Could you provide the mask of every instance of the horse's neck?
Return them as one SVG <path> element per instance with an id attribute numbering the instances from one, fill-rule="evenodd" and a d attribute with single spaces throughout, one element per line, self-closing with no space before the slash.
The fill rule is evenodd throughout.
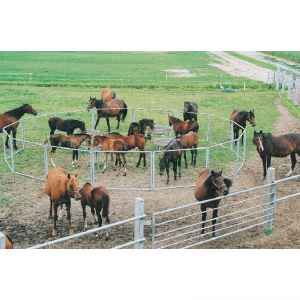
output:
<path id="1" fill-rule="evenodd" d="M 19 107 L 19 108 L 12 110 L 6 113 L 14 117 L 18 120 L 25 114 L 25 111 L 21 109 L 23 108 Z"/>

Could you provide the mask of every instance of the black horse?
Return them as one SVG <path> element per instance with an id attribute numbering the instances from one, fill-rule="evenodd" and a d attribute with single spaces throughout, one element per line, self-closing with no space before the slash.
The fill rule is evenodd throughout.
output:
<path id="1" fill-rule="evenodd" d="M 49 118 L 48 122 L 50 130 L 50 135 L 53 135 L 55 132 L 55 130 L 59 130 L 65 132 L 69 135 L 73 134 L 75 130 L 76 129 L 80 129 L 82 133 L 86 131 L 85 123 L 82 121 L 74 119 L 66 119 L 66 120 L 56 117 L 51 117 L 53 118 Z"/>
<path id="2" fill-rule="evenodd" d="M 233 121 L 233 126 L 234 140 L 238 139 L 239 135 L 239 131 L 242 130 L 244 133 L 244 129 L 246 128 L 247 121 L 248 122 L 254 127 L 256 126 L 255 119 L 254 108 L 253 110 L 247 111 L 239 111 L 235 110 L 231 113 L 230 118 L 231 121 Z M 244 142 L 244 134 L 242 137 L 242 145 Z M 235 145 L 237 142 L 235 141 Z"/>
<path id="3" fill-rule="evenodd" d="M 229 194 L 230 187 L 232 186 L 232 181 L 228 178 L 222 177 L 222 171 L 218 172 L 212 171 L 214 170 L 204 169 L 199 175 L 198 180 L 197 178 L 195 193 L 195 197 L 199 202 L 203 201 L 200 206 L 201 210 L 202 218 L 202 229 L 201 234 L 204 234 L 205 228 L 205 224 L 207 216 L 207 208 L 213 208 L 212 223 L 212 228 L 213 236 L 215 236 L 215 226 L 217 221 L 218 215 L 218 207 L 221 199 L 217 199 L 210 201 L 206 202 L 205 200 L 213 199 L 222 196 Z"/>
<path id="4" fill-rule="evenodd" d="M 189 120 L 193 121 L 191 120 L 197 121 L 198 107 L 197 103 L 188 101 L 185 101 L 184 104 L 184 110 L 183 115 L 184 121 Z"/>
<path id="5" fill-rule="evenodd" d="M 285 157 L 290 155 L 291 161 L 291 167 L 290 171 L 285 176 L 290 176 L 293 172 L 297 161 L 296 158 L 296 154 L 300 156 L 300 134 L 293 133 L 276 136 L 274 136 L 270 133 L 265 133 L 262 131 L 258 132 L 254 131 L 253 142 L 257 147 L 257 151 L 262 159 L 264 179 L 267 173 L 267 169 L 271 166 L 271 157 Z"/>
<path id="6" fill-rule="evenodd" d="M 151 140 L 152 136 L 152 132 L 154 129 L 154 121 L 153 119 L 149 119 L 143 118 L 145 119 L 142 119 L 137 122 L 132 122 L 129 127 L 128 131 L 128 135 L 131 135 L 137 133 L 143 134 L 147 140 Z"/>
<path id="7" fill-rule="evenodd" d="M 172 163 L 173 164 L 174 180 L 177 180 L 177 169 L 179 174 L 180 179 L 181 177 L 181 160 L 182 150 L 183 146 L 181 144 L 177 139 L 173 139 L 165 146 L 165 150 L 162 157 L 159 162 L 160 174 L 162 177 L 164 170 L 166 170 L 167 178 L 167 184 L 169 184 L 169 173 L 170 163 Z"/>

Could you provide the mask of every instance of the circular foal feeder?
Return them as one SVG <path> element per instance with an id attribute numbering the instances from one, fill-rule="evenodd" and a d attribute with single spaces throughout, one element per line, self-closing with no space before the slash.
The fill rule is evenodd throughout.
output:
<path id="1" fill-rule="evenodd" d="M 127 168 L 127 176 L 123 176 L 114 170 L 114 164 L 111 160 L 111 156 L 117 152 L 105 152 L 98 149 L 90 149 L 86 146 L 79 149 L 80 158 L 79 162 L 80 167 L 75 170 L 79 175 L 80 180 L 103 184 L 110 189 L 127 190 L 154 190 L 184 187 L 191 187 L 195 182 L 199 169 L 207 167 L 213 169 L 223 169 L 227 176 L 233 177 L 237 175 L 244 164 L 246 153 L 246 142 L 241 144 L 242 136 L 246 137 L 246 129 L 235 141 L 232 132 L 233 124 L 231 120 L 219 118 L 207 113 L 198 113 L 199 131 L 199 144 L 197 148 L 197 160 L 196 169 L 190 166 L 190 149 L 181 149 L 187 153 L 188 169 L 183 162 L 182 171 L 182 177 L 176 181 L 171 177 L 170 184 L 166 184 L 165 176 L 159 176 L 159 161 L 169 141 L 174 138 L 174 134 L 167 121 L 167 115 L 171 112 L 163 109 L 147 109 L 137 108 L 128 110 L 131 114 L 131 119 L 121 126 L 121 132 L 126 135 L 129 123 L 152 115 L 155 123 L 151 141 L 146 143 L 146 151 L 133 150 L 126 152 Z M 18 135 L 16 141 L 19 147 L 19 151 L 13 151 L 13 140 L 11 136 L 9 149 L 4 148 L 4 161 L 11 172 L 21 176 L 25 176 L 37 180 L 44 181 L 53 160 L 56 165 L 74 172 L 71 162 L 73 149 L 58 147 L 55 156 L 51 157 L 50 150 L 51 146 L 44 141 L 49 137 L 48 119 L 54 115 L 64 118 L 80 119 L 85 122 L 89 132 L 93 134 L 101 134 L 101 131 L 93 130 L 98 111 L 93 110 L 88 113 L 84 110 L 42 115 L 24 118 L 19 122 Z M 104 174 L 99 166 L 101 161 L 107 159 L 109 166 Z M 142 152 L 145 157 L 146 166 L 143 161 L 138 169 L 136 165 Z M 3 131 L 3 141 L 7 135 L 7 126 Z M 173 112 L 173 115 L 181 116 L 182 112 Z M 171 167 L 170 175 L 173 171 Z"/>

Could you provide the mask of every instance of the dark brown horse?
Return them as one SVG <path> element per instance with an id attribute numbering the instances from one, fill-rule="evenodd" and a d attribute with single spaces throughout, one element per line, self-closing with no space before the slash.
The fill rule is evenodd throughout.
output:
<path id="1" fill-rule="evenodd" d="M 116 118 L 118 122 L 117 124 L 117 128 L 115 129 L 119 129 L 120 121 L 120 120 L 124 121 L 127 115 L 127 107 L 126 103 L 122 100 L 118 99 L 113 99 L 109 101 L 99 100 L 98 100 L 94 97 L 90 97 L 90 99 L 88 105 L 88 110 L 95 108 L 97 109 L 97 118 L 96 123 L 94 129 L 96 129 L 100 120 L 100 118 L 105 118 L 107 123 L 108 131 L 109 133 L 111 130 L 109 118 Z"/>
<path id="2" fill-rule="evenodd" d="M 126 136 L 121 135 L 118 133 L 113 133 L 107 136 L 116 140 L 120 140 L 124 142 L 127 146 L 127 149 L 130 150 L 137 148 L 138 148 L 139 151 L 141 151 L 139 157 L 136 167 L 139 167 L 142 159 L 143 159 L 143 163 L 145 168 L 146 166 L 146 160 L 145 145 L 146 141 L 144 135 L 142 134 L 137 133 Z"/>
<path id="3" fill-rule="evenodd" d="M 199 125 L 197 121 L 193 120 L 183 121 L 178 118 L 168 115 L 169 125 L 170 126 L 172 126 L 175 133 L 176 138 L 177 136 L 185 134 L 191 131 L 198 132 L 199 128 Z"/>
<path id="4" fill-rule="evenodd" d="M 80 190 L 79 192 L 81 196 L 81 203 L 83 212 L 84 226 L 84 230 L 88 229 L 87 228 L 86 211 L 86 206 L 89 206 L 91 209 L 91 213 L 93 217 L 95 225 L 97 223 L 100 228 L 102 225 L 102 217 L 106 220 L 106 224 L 110 224 L 109 213 L 109 208 L 110 198 L 108 192 L 105 188 L 101 186 L 93 187 L 90 183 L 86 183 Z M 95 211 L 97 216 L 98 222 L 97 221 L 95 215 Z M 108 232 L 106 236 L 108 238 Z"/>
<path id="5" fill-rule="evenodd" d="M 188 133 L 181 136 L 177 138 L 180 142 L 182 146 L 183 149 L 191 149 L 191 166 L 195 167 L 196 165 L 197 152 L 198 140 L 198 135 L 196 132 L 192 132 L 192 131 Z M 185 163 L 185 167 L 187 168 L 188 166 L 187 167 L 186 151 L 183 151 Z"/>
<path id="6" fill-rule="evenodd" d="M 90 135 L 85 133 L 81 133 L 79 134 L 66 135 L 62 134 L 55 134 L 50 136 L 49 140 L 51 147 L 51 152 L 53 155 L 56 151 L 57 147 L 63 147 L 73 149 L 72 154 L 72 163 L 73 167 L 78 166 L 79 154 L 79 149 L 80 147 L 84 141 L 88 141 L 90 139 Z M 46 140 L 45 143 L 48 143 L 48 140 Z"/>
<path id="7" fill-rule="evenodd" d="M 230 115 L 230 120 L 233 121 L 233 132 L 234 138 L 235 140 L 238 139 L 239 135 L 239 132 L 241 129 L 243 133 L 248 121 L 253 127 L 256 126 L 255 119 L 254 108 L 253 110 L 247 111 L 242 111 L 234 110 Z M 242 137 L 242 145 L 244 142 L 244 134 Z M 235 141 L 235 145 L 237 142 Z"/>
<path id="8" fill-rule="evenodd" d="M 86 131 L 85 124 L 84 122 L 79 120 L 73 119 L 66 119 L 66 120 L 56 117 L 51 117 L 53 118 L 49 118 L 48 122 L 50 130 L 50 135 L 53 135 L 55 132 L 55 130 L 58 130 L 66 132 L 69 135 L 73 134 L 75 130 L 76 129 L 80 129 L 82 133 Z"/>
<path id="9" fill-rule="evenodd" d="M 152 136 L 152 133 L 154 129 L 154 121 L 153 119 L 149 119 L 143 118 L 145 119 L 142 119 L 137 122 L 132 122 L 129 127 L 128 131 L 128 135 L 131 135 L 135 133 L 139 133 L 144 135 L 147 140 L 151 140 Z"/>
<path id="10" fill-rule="evenodd" d="M 300 134 L 293 133 L 276 136 L 274 136 L 270 133 L 265 133 L 262 131 L 258 132 L 254 131 L 253 143 L 257 146 L 257 151 L 262 159 L 264 179 L 267 173 L 267 169 L 271 166 L 271 157 L 285 157 L 290 155 L 291 161 L 291 167 L 290 171 L 285 176 L 290 176 L 293 172 L 297 161 L 296 158 L 296 154 L 300 156 Z"/>
<path id="11" fill-rule="evenodd" d="M 163 156 L 160 158 L 159 163 L 159 167 L 160 171 L 159 173 L 161 177 L 166 169 L 167 178 L 167 182 L 165 183 L 169 184 L 169 170 L 171 162 L 173 165 L 174 180 L 177 180 L 177 170 L 178 172 L 179 178 L 181 178 L 181 164 L 182 146 L 180 142 L 176 139 L 173 139 L 166 145 L 164 151 Z"/>
<path id="12" fill-rule="evenodd" d="M 221 200 L 222 199 L 218 199 L 207 202 L 201 203 L 201 201 L 212 199 L 222 196 L 227 195 L 233 182 L 229 179 L 222 176 L 222 172 L 217 172 L 207 169 L 203 169 L 199 174 L 199 176 L 196 182 L 195 194 L 195 198 L 200 202 L 200 206 L 202 217 L 202 229 L 201 234 L 204 234 L 205 229 L 205 225 L 207 214 L 207 208 L 213 208 L 212 221 L 212 228 L 213 236 L 215 236 L 215 226 L 217 221 L 218 215 L 218 207 Z"/>
<path id="13" fill-rule="evenodd" d="M 33 109 L 31 105 L 27 104 L 25 104 L 17 108 L 6 112 L 0 115 L 0 133 L 3 132 L 3 128 L 6 127 L 6 131 L 8 134 L 12 133 L 13 137 L 13 146 L 16 151 L 17 149 L 16 140 L 17 129 L 20 123 L 16 121 L 18 121 L 22 118 L 24 114 L 28 114 L 37 115 L 37 112 Z M 6 143 L 5 141 L 6 148 L 9 148 L 8 142 L 9 138 L 7 134 Z M 11 124 L 13 124 L 11 126 L 7 126 Z"/>
<path id="14" fill-rule="evenodd" d="M 79 184 L 77 174 L 73 175 L 69 174 L 62 168 L 54 168 L 49 170 L 45 184 L 44 191 L 49 197 L 50 201 L 49 218 L 51 219 L 54 213 L 54 219 L 53 217 L 54 224 L 52 232 L 52 235 L 55 236 L 57 231 L 56 225 L 58 217 L 58 207 L 65 204 L 67 209 L 67 217 L 69 225 L 69 234 L 73 234 L 73 230 L 71 224 L 71 198 L 79 199 L 81 196 L 79 193 Z"/>

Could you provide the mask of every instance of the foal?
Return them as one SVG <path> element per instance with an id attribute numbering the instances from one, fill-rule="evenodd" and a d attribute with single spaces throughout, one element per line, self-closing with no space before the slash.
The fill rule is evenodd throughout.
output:
<path id="1" fill-rule="evenodd" d="M 193 120 L 183 121 L 175 117 L 168 115 L 169 122 L 169 126 L 172 126 L 175 133 L 176 138 L 177 136 L 185 134 L 191 131 L 198 132 L 199 128 L 199 125 L 197 121 Z"/>
<path id="2" fill-rule="evenodd" d="M 293 133 L 276 136 L 274 136 L 270 133 L 264 133 L 262 130 L 259 132 L 254 131 L 253 142 L 256 147 L 259 154 L 261 158 L 263 166 L 263 175 L 265 179 L 267 173 L 267 169 L 271 166 L 271 157 L 285 157 L 290 155 L 291 163 L 291 167 L 290 171 L 286 175 L 287 177 L 292 175 L 297 161 L 296 158 L 296 154 L 300 156 L 300 134 Z"/>
<path id="3" fill-rule="evenodd" d="M 48 122 L 50 130 L 50 135 L 53 135 L 55 132 L 55 130 L 58 130 L 66 132 L 69 135 L 73 134 L 75 130 L 76 129 L 80 129 L 82 133 L 86 131 L 85 123 L 83 121 L 72 119 L 68 119 L 64 120 L 60 118 L 56 117 L 51 117 L 53 118 L 49 118 Z"/>
<path id="4" fill-rule="evenodd" d="M 109 208 L 110 198 L 108 192 L 104 187 L 100 186 L 94 187 L 89 183 L 85 183 L 83 187 L 81 188 L 79 192 L 81 196 L 80 201 L 81 199 L 81 204 L 83 212 L 84 230 L 88 229 L 87 228 L 86 211 L 86 206 L 89 206 L 91 209 L 91 213 L 93 217 L 95 225 L 97 222 L 95 215 L 95 211 L 97 216 L 98 222 L 98 226 L 101 227 L 102 225 L 102 217 L 106 219 L 106 224 L 110 224 L 109 213 Z M 106 238 L 108 238 L 108 233 L 106 233 Z M 102 211 L 102 216 L 100 215 Z"/>
<path id="5" fill-rule="evenodd" d="M 233 121 L 233 126 L 234 140 L 238 139 L 239 135 L 239 131 L 242 130 L 243 133 L 248 121 L 254 128 L 256 126 L 254 110 L 255 109 L 248 111 L 240 111 L 234 110 L 230 115 L 230 120 Z M 244 142 L 244 134 L 242 137 L 242 145 Z M 235 141 L 235 145 L 237 142 Z"/>
<path id="6" fill-rule="evenodd" d="M 154 120 L 152 119 L 144 119 L 146 118 L 142 119 L 137 122 L 132 122 L 129 127 L 128 131 L 128 135 L 131 135 L 135 133 L 139 133 L 144 135 L 146 139 L 151 140 L 152 136 L 151 136 L 154 129 Z"/>
<path id="7" fill-rule="evenodd" d="M 204 234 L 205 230 L 205 225 L 207 214 L 207 208 L 213 208 L 212 223 L 212 227 L 213 237 L 215 237 L 215 226 L 217 221 L 218 215 L 218 207 L 221 200 L 222 199 L 218 199 L 203 203 L 201 201 L 212 199 L 229 194 L 230 187 L 232 186 L 232 181 L 229 179 L 222 176 L 222 171 L 218 172 L 212 171 L 214 170 L 204 169 L 199 174 L 199 176 L 196 182 L 195 197 L 201 204 L 200 207 L 202 215 L 202 229 L 201 234 Z"/>
<path id="8" fill-rule="evenodd" d="M 8 142 L 9 138 L 9 134 L 12 133 L 13 137 L 13 146 L 16 151 L 17 149 L 16 140 L 17 129 L 20 123 L 16 121 L 18 121 L 22 118 L 24 114 L 31 114 L 35 116 L 37 115 L 37 113 L 30 104 L 25 104 L 17 108 L 6 112 L 0 115 L 0 133 L 3 132 L 3 128 L 7 127 L 6 128 L 7 136 L 5 144 L 6 148 L 9 148 Z M 9 126 L 7 126 L 11 124 L 13 125 Z"/>
<path id="9" fill-rule="evenodd" d="M 197 152 L 198 138 L 198 134 L 195 132 L 190 132 L 177 138 L 180 142 L 181 144 L 183 149 L 191 149 L 191 166 L 195 167 L 196 165 Z M 186 151 L 183 151 L 185 163 L 185 167 L 187 168 L 188 166 L 187 167 Z"/>

